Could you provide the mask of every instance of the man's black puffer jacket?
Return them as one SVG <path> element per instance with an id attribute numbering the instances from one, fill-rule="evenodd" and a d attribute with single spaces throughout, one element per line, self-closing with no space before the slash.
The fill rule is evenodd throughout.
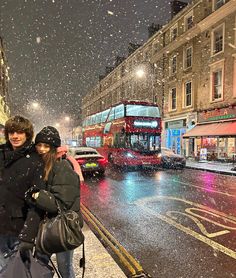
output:
<path id="1" fill-rule="evenodd" d="M 5 235 L 19 236 L 20 232 L 22 232 L 25 241 L 32 242 L 38 225 L 39 225 L 40 217 L 37 213 L 28 206 L 24 199 L 26 191 L 33 186 L 37 186 L 39 188 L 45 188 L 45 184 L 43 181 L 43 175 L 44 165 L 42 159 L 35 151 L 34 147 L 30 142 L 26 142 L 20 149 L 14 151 L 9 142 L 6 144 L 0 145 L 0 169 L 1 173 L 0 184 L 0 234 Z"/>
<path id="2" fill-rule="evenodd" d="M 57 206 L 55 199 L 56 198 L 61 208 L 67 209 L 72 209 L 78 213 L 80 217 L 80 222 L 81 228 L 83 225 L 83 221 L 82 217 L 80 213 L 80 182 L 79 177 L 70 164 L 66 159 L 61 159 L 58 161 L 56 161 L 51 171 L 50 171 L 47 183 L 47 190 L 40 190 L 38 198 L 34 201 L 36 207 L 49 213 L 49 215 L 56 215 L 58 211 Z"/>

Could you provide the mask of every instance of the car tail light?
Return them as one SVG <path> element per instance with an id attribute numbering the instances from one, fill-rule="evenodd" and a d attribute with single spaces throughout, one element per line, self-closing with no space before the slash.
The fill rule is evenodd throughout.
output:
<path id="1" fill-rule="evenodd" d="M 76 161 L 80 164 L 82 164 L 86 161 L 83 159 L 76 159 Z"/>
<path id="2" fill-rule="evenodd" d="M 105 158 L 102 158 L 98 159 L 98 162 L 103 165 L 106 165 L 108 162 L 109 161 Z"/>

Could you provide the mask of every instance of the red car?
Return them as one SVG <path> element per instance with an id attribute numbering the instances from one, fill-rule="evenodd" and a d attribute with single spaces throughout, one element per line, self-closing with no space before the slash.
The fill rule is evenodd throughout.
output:
<path id="1" fill-rule="evenodd" d="M 97 152 L 97 150 L 90 147 L 77 147 L 75 148 L 71 148 L 69 151 L 70 155 L 72 155 L 80 165 L 81 169 L 83 173 L 97 173 L 103 175 L 105 171 L 106 167 L 108 163 L 107 159 Z"/>

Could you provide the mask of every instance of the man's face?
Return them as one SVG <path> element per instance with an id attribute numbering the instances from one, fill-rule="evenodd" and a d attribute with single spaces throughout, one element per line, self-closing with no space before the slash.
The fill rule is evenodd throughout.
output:
<path id="1" fill-rule="evenodd" d="M 27 133 L 23 132 L 17 131 L 19 132 L 12 132 L 8 134 L 9 140 L 14 150 L 21 147 L 26 141 L 27 140 L 26 135 L 26 134 Z"/>

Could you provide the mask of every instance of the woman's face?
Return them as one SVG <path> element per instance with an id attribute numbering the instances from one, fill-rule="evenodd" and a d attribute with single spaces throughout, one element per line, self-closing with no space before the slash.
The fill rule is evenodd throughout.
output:
<path id="1" fill-rule="evenodd" d="M 36 149 L 37 151 L 40 155 L 48 153 L 50 150 L 51 149 L 49 144 L 43 143 L 39 143 L 36 145 Z"/>

